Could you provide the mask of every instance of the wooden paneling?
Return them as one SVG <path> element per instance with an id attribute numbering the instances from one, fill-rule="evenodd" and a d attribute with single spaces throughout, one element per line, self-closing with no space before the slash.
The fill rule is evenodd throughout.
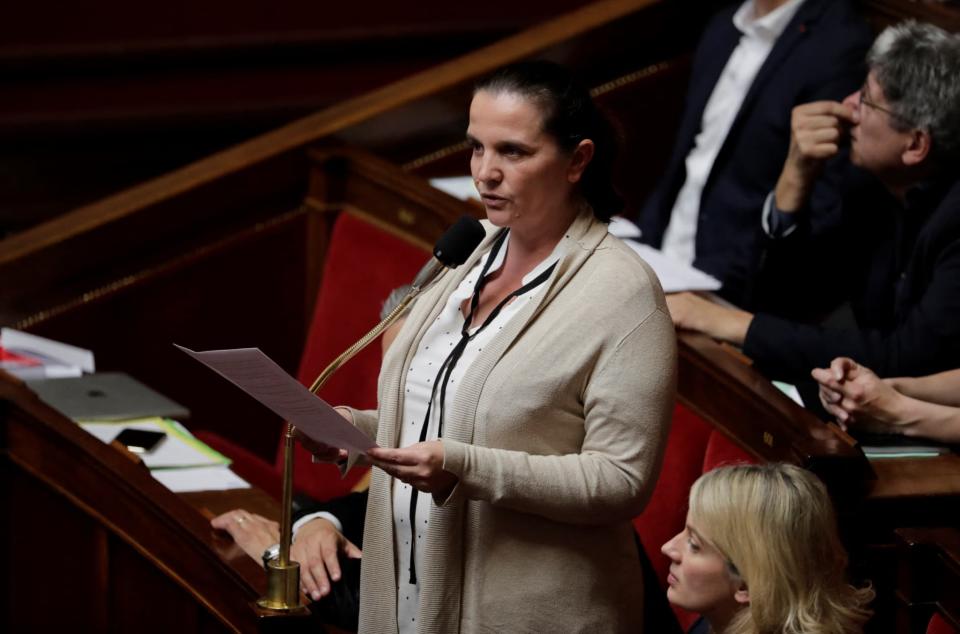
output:
<path id="1" fill-rule="evenodd" d="M 108 606 L 105 599 L 108 595 L 108 559 L 107 538 L 102 528 L 75 507 L 64 505 L 61 497 L 21 471 L 10 472 L 3 486 L 8 487 L 10 507 L 19 511 L 8 515 L 9 542 L 3 546 L 9 556 L 9 565 L 3 568 L 3 574 L 9 578 L 10 609 L 4 613 L 12 616 L 9 632 L 44 631 L 67 631 L 75 623 L 86 623 L 92 631 L 106 631 L 109 623 Z"/>
<path id="2" fill-rule="evenodd" d="M 276 197 L 302 197 L 303 190 L 296 185 L 306 176 L 304 147 L 406 105 L 433 98 L 438 92 L 468 90 L 472 79 L 506 62 L 528 56 L 572 40 L 588 39 L 598 27 L 630 16 L 635 12 L 656 4 L 651 0 L 606 0 L 445 64 L 348 101 L 176 171 L 70 213 L 0 242 L 0 276 L 11 281 L 0 290 L 3 308 L 9 310 L 10 296 L 22 292 L 36 292 L 37 286 L 16 275 L 20 263 L 33 259 L 39 278 L 25 276 L 45 288 L 60 288 L 65 282 L 62 268 L 50 270 L 71 262 L 73 276 L 87 273 L 106 259 L 141 251 L 146 232 L 160 232 L 149 239 L 164 238 L 172 232 L 181 232 L 193 221 L 201 222 L 231 214 L 232 210 L 249 204 L 251 186 Z M 456 111 L 462 116 L 466 101 L 459 100 Z M 110 240 L 110 249 L 106 249 L 97 240 Z M 454 135 L 462 135 L 462 126 L 453 127 Z M 85 244 L 94 244 L 96 248 L 80 251 Z M 622 25 L 629 32 L 635 21 Z M 1 317 L 8 323 L 13 315 Z"/>
<path id="3" fill-rule="evenodd" d="M 253 560 L 223 558 L 224 541 L 213 533 L 207 519 L 153 479 L 143 467 L 92 436 L 42 403 L 19 382 L 0 372 L 0 470 L 6 504 L 0 511 L 5 538 L 2 544 L 3 575 L 9 596 L 0 620 L 0 629 L 7 631 L 236 631 L 255 632 L 261 619 L 250 604 L 264 589 L 263 572 Z"/>
<path id="4" fill-rule="evenodd" d="M 924 529 L 902 529 L 897 531 L 898 570 L 897 587 L 897 631 L 907 634 L 925 634 L 930 617 L 935 614 L 960 631 L 960 531 L 955 523 L 952 528 Z"/>
<path id="5" fill-rule="evenodd" d="M 173 632 L 195 632 L 210 631 L 209 627 L 201 627 L 203 613 L 199 606 L 179 587 L 173 583 L 156 567 L 148 565 L 138 553 L 120 539 L 111 539 L 109 551 L 109 586 L 104 595 L 111 619 L 111 630 L 115 632 L 136 632 L 144 634 L 163 634 Z M 221 625 L 216 631 L 225 632 L 230 630 Z"/>
<path id="6" fill-rule="evenodd" d="M 960 31 L 960 7 L 955 0 L 857 0 L 868 20 L 873 26 L 878 31 L 886 26 L 908 19 L 912 19 L 934 23 L 949 31 Z"/>
<path id="7" fill-rule="evenodd" d="M 653 136 L 650 141 L 660 141 L 666 146 L 657 149 L 667 152 L 672 144 L 672 129 L 669 125 L 682 103 L 688 69 L 685 61 L 695 45 L 702 26 L 716 2 L 699 4 L 683 16 L 677 3 L 654 2 L 640 10 L 625 14 L 607 23 L 596 24 L 585 35 L 574 35 L 546 46 L 517 48 L 511 57 L 468 56 L 453 66 L 461 70 L 463 78 L 460 82 L 365 118 L 335 133 L 335 138 L 351 145 L 357 145 L 399 164 L 415 161 L 418 169 L 424 168 L 429 161 L 418 160 L 425 155 L 462 142 L 465 134 L 468 108 L 474 79 L 513 59 L 529 57 L 548 59 L 568 66 L 588 88 L 602 87 L 610 82 L 640 82 L 643 88 L 633 92 L 601 90 L 600 102 L 632 94 L 633 106 L 642 105 L 635 114 L 626 109 L 621 112 L 630 114 L 624 125 L 641 127 L 648 123 Z M 674 83 L 656 84 L 669 75 L 665 72 L 647 72 L 658 65 L 679 70 Z M 680 88 L 667 94 L 658 92 L 657 88 Z M 546 33 L 561 32 L 559 27 Z M 620 113 L 614 106 L 611 112 Z M 460 173 L 466 169 L 463 162 Z"/>
<path id="8" fill-rule="evenodd" d="M 292 373 L 296 372 L 313 297 L 303 292 L 315 266 L 307 254 L 310 212 L 304 207 L 135 273 L 121 285 L 83 296 L 84 301 L 50 309 L 52 313 L 32 330 L 38 334 L 53 336 L 97 351 L 98 370 L 123 370 L 191 408 L 192 418 L 188 423 L 233 438 L 272 462 L 282 421 L 227 383 L 207 381 L 209 372 L 173 347 L 174 342 L 197 350 L 257 346 Z"/>
<path id="9" fill-rule="evenodd" d="M 202 3 L 184 1 L 146 2 L 133 6 L 120 0 L 96 0 L 79 5 L 67 5 L 51 0 L 11 4 L 0 27 L 0 55 L 16 57 L 115 53 L 149 51 L 174 53 L 183 49 L 203 50 L 254 43 L 301 41 L 323 37 L 349 41 L 358 35 L 393 33 L 434 33 L 452 30 L 477 31 L 494 28 L 518 29 L 585 4 L 589 0 L 534 0 L 520 4 L 494 0 L 481 5 L 424 0 L 414 6 L 371 0 L 348 3 L 319 3 L 306 0 L 288 0 L 280 4 L 262 0 L 208 0 Z"/>
<path id="10" fill-rule="evenodd" d="M 488 43 L 524 27 L 583 4 L 586 0 L 526 3 L 511 6 L 501 0 L 483 5 L 428 0 L 411 7 L 385 2 L 335 3 L 295 1 L 276 4 L 257 0 L 131 4 L 112 0 L 78 3 L 57 3 L 46 1 L 7 3 L 0 31 L 0 235 L 25 228 L 76 207 L 175 168 L 320 109 L 391 82 Z"/>

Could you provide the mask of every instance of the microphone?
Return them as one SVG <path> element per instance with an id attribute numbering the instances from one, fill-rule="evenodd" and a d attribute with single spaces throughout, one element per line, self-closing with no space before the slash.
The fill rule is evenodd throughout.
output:
<path id="1" fill-rule="evenodd" d="M 469 215 L 464 215 L 440 237 L 433 250 L 434 258 L 429 261 L 417 275 L 412 284 L 413 288 L 419 291 L 434 280 L 446 268 L 452 269 L 462 264 L 478 246 L 485 236 L 485 232 L 479 221 Z"/>

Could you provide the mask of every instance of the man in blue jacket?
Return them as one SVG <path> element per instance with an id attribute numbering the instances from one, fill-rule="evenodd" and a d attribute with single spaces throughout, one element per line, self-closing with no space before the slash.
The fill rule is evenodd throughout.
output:
<path id="1" fill-rule="evenodd" d="M 740 306 L 757 306 L 752 282 L 762 258 L 761 211 L 785 160 L 790 139 L 790 113 L 794 106 L 816 100 L 839 100 L 862 84 L 865 72 L 862 61 L 873 36 L 848 0 L 747 0 L 718 14 L 708 25 L 695 56 L 685 109 L 667 171 L 639 216 L 641 240 L 718 278 L 723 284 L 722 295 Z M 836 196 L 836 179 L 822 179 L 814 195 L 825 202 L 817 207 L 828 208 L 826 201 Z M 767 306 L 776 305 L 776 298 L 766 295 Z M 828 217 L 815 222 L 833 222 Z"/>

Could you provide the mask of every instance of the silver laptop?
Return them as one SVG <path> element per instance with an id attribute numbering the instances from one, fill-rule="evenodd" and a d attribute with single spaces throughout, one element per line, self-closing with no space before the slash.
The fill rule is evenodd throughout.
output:
<path id="1" fill-rule="evenodd" d="M 45 403 L 72 419 L 112 421 L 157 416 L 183 420 L 189 417 L 189 410 L 183 406 L 155 391 L 126 374 L 109 372 L 90 374 L 69 378 L 32 379 L 25 382 Z"/>

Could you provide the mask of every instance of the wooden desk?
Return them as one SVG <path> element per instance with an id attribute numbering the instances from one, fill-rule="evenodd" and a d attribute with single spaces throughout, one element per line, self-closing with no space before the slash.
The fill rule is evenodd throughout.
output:
<path id="1" fill-rule="evenodd" d="M 954 496 L 960 495 L 960 456 L 954 453 L 928 458 L 894 459 L 887 458 L 871 460 L 877 479 L 868 497 L 875 500 L 893 500 L 904 497 L 919 497 L 930 498 L 947 495 Z"/>
<path id="2" fill-rule="evenodd" d="M 265 615 L 253 603 L 265 590 L 265 576 L 259 564 L 239 552 L 228 538 L 217 534 L 191 503 L 215 510 L 240 502 L 272 515 L 271 502 L 260 492 L 191 495 L 181 498 L 158 483 L 144 467 L 100 441 L 40 401 L 22 382 L 0 371 L 0 580 L 0 631 L 240 632 L 297 631 L 316 627 L 304 618 Z"/>
<path id="3" fill-rule="evenodd" d="M 897 596 L 897 632 L 924 634 L 931 615 L 937 613 L 945 621 L 960 631 L 960 531 L 956 528 L 940 528 L 936 529 L 902 529 L 897 531 L 898 563 Z"/>
<path id="4" fill-rule="evenodd" d="M 892 574 L 893 562 L 893 530 L 902 527 L 960 527 L 960 455 L 953 453 L 936 457 L 909 459 L 877 459 L 870 461 L 876 476 L 865 498 L 847 509 L 848 523 L 862 545 L 881 553 Z"/>

